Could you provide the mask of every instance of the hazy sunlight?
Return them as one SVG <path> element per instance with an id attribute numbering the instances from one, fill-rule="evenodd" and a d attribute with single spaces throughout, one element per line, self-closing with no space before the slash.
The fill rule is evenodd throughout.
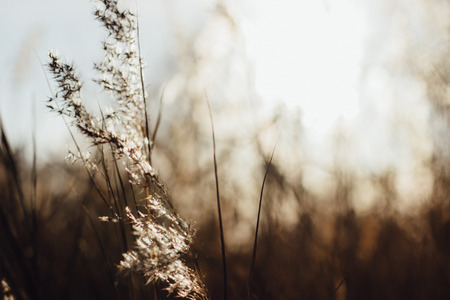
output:
<path id="1" fill-rule="evenodd" d="M 285 0 L 280 2 L 262 1 L 254 2 L 249 11 L 248 17 L 242 28 L 247 41 L 249 58 L 254 66 L 256 90 L 265 101 L 283 100 L 288 106 L 300 107 L 303 113 L 303 122 L 305 126 L 320 132 L 324 132 L 331 128 L 335 121 L 339 118 L 351 119 L 358 111 L 358 80 L 365 27 L 361 13 L 353 2 L 346 0 L 333 1 L 332 5 L 328 5 L 321 1 L 293 1 Z"/>

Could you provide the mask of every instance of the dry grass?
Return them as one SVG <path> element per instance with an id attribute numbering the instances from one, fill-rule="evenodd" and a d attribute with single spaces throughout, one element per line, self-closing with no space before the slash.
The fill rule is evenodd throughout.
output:
<path id="1" fill-rule="evenodd" d="M 53 161 L 39 168 L 23 163 L 22 151 L 12 149 L 1 123 L 0 176 L 0 296 L 4 299 L 159 299 L 169 298 L 208 299 L 400 299 L 450 299 L 450 176 L 446 162 L 437 156 L 427 164 L 434 178 L 433 194 L 415 211 L 399 211 L 394 209 L 398 197 L 392 191 L 391 181 L 397 174 L 385 174 L 379 178 L 379 198 L 385 202 L 364 213 L 356 211 L 352 204 L 359 201 L 352 196 L 357 178 L 338 169 L 332 171 L 336 187 L 325 201 L 311 193 L 303 184 L 301 171 L 293 177 L 283 171 L 282 160 L 276 156 L 268 158 L 256 137 L 254 157 L 260 161 L 257 167 L 264 188 L 264 195 L 260 183 L 248 189 L 260 192 L 260 214 L 249 224 L 251 240 L 236 242 L 225 250 L 224 244 L 239 234 L 231 230 L 247 222 L 239 213 L 239 200 L 244 198 L 242 190 L 233 187 L 230 173 L 220 171 L 234 158 L 230 149 L 214 150 L 214 161 L 202 165 L 200 156 L 192 157 L 194 168 L 186 161 L 186 153 L 212 152 L 211 147 L 198 132 L 197 120 L 193 116 L 194 104 L 184 111 L 185 118 L 169 120 L 168 129 L 159 138 L 157 149 L 155 141 L 159 120 L 152 123 L 155 112 L 149 111 L 144 84 L 136 18 L 131 12 L 118 10 L 115 0 L 98 1 L 96 17 L 106 28 L 108 35 L 104 42 L 105 60 L 94 65 L 99 77 L 96 83 L 114 99 L 114 112 L 96 115 L 85 108 L 80 79 L 74 68 L 51 51 L 48 67 L 58 88 L 47 104 L 53 111 L 62 115 L 74 139 L 76 150 L 68 156 L 75 164 Z M 75 129 L 96 148 L 90 155 L 84 153 L 75 139 Z M 280 207 L 288 203 L 296 222 L 287 222 Z M 182 217 L 182 212 L 193 217 L 191 223 Z M 219 206 L 219 218 L 213 204 L 216 199 Z M 168 176 L 168 185 L 163 184 L 162 175 Z M 219 182 L 227 187 L 218 193 Z M 181 138 L 180 128 L 189 132 Z M 154 165 L 163 166 L 159 174 Z M 255 222 L 259 228 L 255 239 Z"/>

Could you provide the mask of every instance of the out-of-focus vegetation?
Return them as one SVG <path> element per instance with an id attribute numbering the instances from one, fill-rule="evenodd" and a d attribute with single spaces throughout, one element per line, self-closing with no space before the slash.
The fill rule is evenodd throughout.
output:
<path id="1" fill-rule="evenodd" d="M 392 168 L 376 172 L 358 172 L 340 159 L 343 151 L 348 161 L 345 132 L 335 135 L 336 147 L 328 152 L 335 162 L 330 169 L 320 169 L 302 160 L 303 153 L 301 117 L 281 109 L 262 113 L 259 101 L 250 98 L 248 107 L 235 99 L 253 96 L 251 89 L 240 93 L 222 93 L 229 82 L 222 79 L 239 72 L 226 62 L 242 59 L 234 51 L 233 42 L 216 54 L 201 47 L 192 47 L 180 37 L 178 62 L 181 69 L 166 86 L 163 102 L 159 102 L 159 90 L 149 98 L 152 127 L 156 122 L 157 111 L 162 107 L 162 119 L 152 158 L 154 167 L 159 170 L 178 212 L 190 221 L 196 232 L 192 251 L 195 255 L 211 299 L 221 299 L 223 295 L 223 278 L 215 197 L 215 183 L 209 120 L 205 97 L 210 98 L 216 124 L 217 156 L 227 251 L 229 299 L 246 299 L 259 193 L 264 174 L 269 162 L 270 150 L 276 142 L 278 133 L 282 132 L 269 172 L 264 192 L 260 233 L 250 299 L 450 299 L 450 200 L 449 85 L 450 79 L 448 57 L 450 48 L 448 27 L 440 32 L 432 23 L 437 7 L 448 9 L 448 5 L 432 3 L 420 4 L 429 10 L 416 20 L 402 12 L 402 0 L 384 9 L 408 20 L 404 25 L 405 47 L 394 61 L 385 62 L 390 72 L 421 83 L 429 112 L 427 121 L 428 135 L 432 150 L 415 159 L 414 166 L 420 166 L 419 178 L 424 173 L 423 187 L 415 186 L 411 195 L 400 183 L 411 175 Z M 118 222 L 99 222 L 98 217 L 109 214 L 82 165 L 68 163 L 59 158 L 38 167 L 32 162 L 26 163 L 21 149 L 11 149 L 7 134 L 1 126 L 0 179 L 0 295 L 5 299 L 12 295 L 17 299 L 144 299 L 163 299 L 166 295 L 158 286 L 148 285 L 137 275 L 128 276 L 116 270 L 124 251 Z M 219 5 L 211 24 L 222 26 L 231 40 L 239 34 L 225 6 Z M 447 35 L 425 51 L 420 43 L 422 36 L 437 33 Z M 408 130 L 414 118 L 404 121 L 400 112 L 393 122 L 399 131 Z M 324 179 L 313 188 L 307 182 L 308 172 L 320 172 Z M 206 29 L 196 42 L 201 45 L 209 33 Z M 125 185 L 125 194 L 143 193 Z M 411 29 L 420 25 L 424 26 L 422 35 Z M 408 195 L 414 199 L 414 205 L 406 204 Z M 108 195 L 108 187 L 99 185 L 103 193 Z M 398 96 L 408 85 L 399 85 Z M 242 113 L 244 107 L 252 111 L 248 114 Z M 212 77 L 211 65 L 218 74 Z M 362 210 L 359 203 L 369 203 Z"/>

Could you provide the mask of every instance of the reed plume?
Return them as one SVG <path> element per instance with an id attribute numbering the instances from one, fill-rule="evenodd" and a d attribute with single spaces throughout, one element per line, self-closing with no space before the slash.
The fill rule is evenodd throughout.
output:
<path id="1" fill-rule="evenodd" d="M 122 159 L 126 164 L 132 185 L 145 191 L 145 197 L 139 200 L 135 210 L 122 203 L 116 206 L 110 205 L 115 211 L 114 219 L 122 222 L 125 218 L 131 223 L 134 246 L 123 254 L 123 258 L 119 265 L 119 270 L 127 272 L 133 271 L 141 273 L 148 283 L 162 282 L 168 292 L 177 296 L 190 299 L 207 299 L 207 293 L 197 271 L 187 265 L 188 261 L 193 261 L 190 249 L 194 233 L 186 222 L 177 214 L 165 189 L 151 163 L 152 142 L 149 128 L 142 68 L 143 64 L 140 56 L 138 34 L 138 22 L 135 14 L 128 10 L 120 9 L 117 0 L 102 0 L 96 2 L 95 18 L 100 21 L 107 31 L 107 38 L 103 41 L 104 59 L 93 66 L 99 77 L 94 81 L 105 91 L 109 92 L 114 101 L 115 106 L 113 112 L 105 115 L 96 115 L 88 111 L 82 100 L 82 83 L 73 66 L 62 59 L 53 51 L 49 53 L 50 62 L 48 66 L 58 86 L 56 93 L 49 101 L 48 106 L 54 111 L 62 115 L 87 138 L 103 152 L 102 145 L 109 145 L 112 151 L 112 165 L 117 167 L 117 162 Z M 103 175 L 109 187 L 113 183 L 106 170 Z M 87 157 L 80 153 L 76 155 L 87 165 Z M 89 161 L 89 165 L 98 167 L 97 162 Z M 100 220 L 111 220 L 102 216 Z"/>

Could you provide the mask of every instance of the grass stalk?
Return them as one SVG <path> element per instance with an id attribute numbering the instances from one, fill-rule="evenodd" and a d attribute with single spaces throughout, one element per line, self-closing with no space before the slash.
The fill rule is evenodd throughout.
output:
<path id="1" fill-rule="evenodd" d="M 221 246 L 222 259 L 223 273 L 224 297 L 225 300 L 228 299 L 228 286 L 226 254 L 226 249 L 225 245 L 223 225 L 221 205 L 220 197 L 219 184 L 218 171 L 216 153 L 216 146 L 214 125 L 211 107 L 208 99 L 206 94 L 206 99 L 208 107 L 211 125 L 212 134 L 213 150 L 214 171 L 215 179 L 215 183 L 217 204 L 218 212 L 219 226 Z"/>
<path id="2" fill-rule="evenodd" d="M 151 165 L 152 163 L 152 147 L 150 137 L 149 116 L 147 104 L 147 100 L 144 79 L 143 68 L 141 50 L 140 39 L 139 22 L 139 18 L 136 18 L 136 22 L 137 22 L 136 26 L 137 40 L 138 49 L 139 63 L 139 70 L 140 82 L 141 86 L 142 98 L 144 105 L 145 132 L 145 136 L 147 144 L 148 150 L 148 160 Z"/>
<path id="3" fill-rule="evenodd" d="M 262 206 L 263 195 L 265 184 L 271 165 L 275 151 L 277 142 L 274 147 L 266 168 L 261 188 L 258 209 L 257 220 L 256 225 L 254 242 L 252 254 L 251 263 L 248 280 L 247 285 L 247 299 L 249 299 L 252 291 L 252 285 L 256 264 L 256 260 L 258 241 L 258 235 L 259 231 L 260 221 Z"/>

